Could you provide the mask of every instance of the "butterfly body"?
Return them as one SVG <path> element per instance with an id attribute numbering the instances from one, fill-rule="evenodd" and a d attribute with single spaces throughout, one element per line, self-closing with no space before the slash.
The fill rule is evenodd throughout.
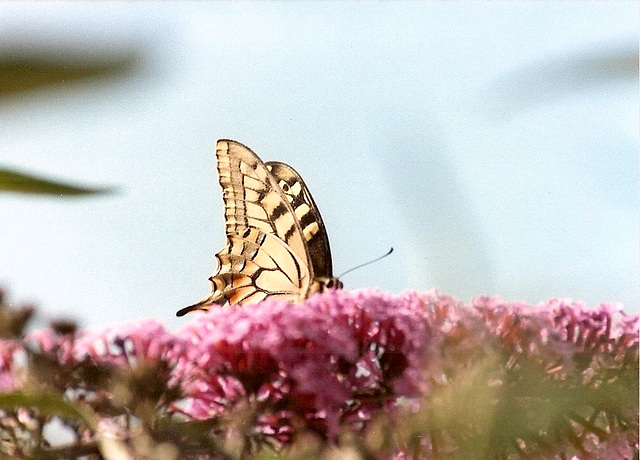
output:
<path id="1" fill-rule="evenodd" d="M 294 169 L 284 163 L 274 162 L 263 163 L 256 154 L 247 147 L 233 140 L 219 140 L 216 149 L 219 181 L 222 187 L 226 222 L 227 244 L 216 256 L 219 268 L 210 278 L 212 293 L 201 301 L 178 312 L 178 317 L 195 310 L 205 310 L 214 305 L 255 303 L 268 298 L 278 298 L 298 302 L 302 301 L 314 293 L 330 288 L 342 288 L 342 283 L 332 275 L 331 255 L 326 230 L 316 205 L 301 177 Z"/>

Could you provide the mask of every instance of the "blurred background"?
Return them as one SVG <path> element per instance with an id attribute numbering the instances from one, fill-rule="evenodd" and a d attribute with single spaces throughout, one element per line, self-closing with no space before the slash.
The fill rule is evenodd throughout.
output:
<path id="1" fill-rule="evenodd" d="M 374 287 L 389 291 L 438 289 L 466 301 L 475 296 L 499 294 L 508 300 L 535 302 L 553 297 L 570 297 L 591 304 L 621 300 L 628 312 L 638 312 L 638 2 L 380 2 L 14 3 L 0 2 L 0 167 L 88 187 L 108 187 L 113 193 L 85 196 L 0 194 L 0 282 L 15 302 L 35 302 L 48 317 L 67 316 L 87 326 L 146 317 L 160 318 L 173 328 L 186 320 L 174 318 L 175 311 L 203 297 L 225 239 L 221 193 L 216 175 L 214 149 L 217 138 L 233 138 L 251 147 L 262 159 L 288 162 L 301 173 L 321 210 L 330 238 L 336 275 L 395 247 L 392 256 L 343 277 L 347 289 Z"/>

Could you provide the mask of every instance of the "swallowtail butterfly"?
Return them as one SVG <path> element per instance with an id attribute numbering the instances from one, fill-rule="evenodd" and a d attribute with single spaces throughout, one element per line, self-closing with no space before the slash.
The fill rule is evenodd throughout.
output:
<path id="1" fill-rule="evenodd" d="M 258 156 L 247 147 L 235 141 L 222 139 L 217 142 L 216 151 L 218 175 L 223 191 L 226 224 L 227 244 L 216 256 L 219 269 L 209 278 L 212 293 L 201 301 L 177 312 L 178 317 L 195 310 L 207 310 L 213 305 L 257 303 L 267 298 L 287 299 L 297 302 L 302 301 L 314 293 L 330 288 L 342 288 L 342 282 L 333 276 L 331 254 L 326 230 L 318 209 L 308 189 L 299 174 L 288 165 L 278 162 L 262 162 Z"/>

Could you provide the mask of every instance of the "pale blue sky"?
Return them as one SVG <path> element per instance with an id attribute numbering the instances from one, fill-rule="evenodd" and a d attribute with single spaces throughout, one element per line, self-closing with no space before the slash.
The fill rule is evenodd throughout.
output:
<path id="1" fill-rule="evenodd" d="M 310 188 L 327 225 L 337 274 L 395 247 L 392 257 L 344 276 L 346 288 L 376 287 L 394 292 L 435 288 L 465 300 L 477 295 L 500 294 L 510 300 L 538 301 L 552 297 L 570 297 L 588 302 L 623 301 L 630 312 L 638 310 L 638 2 L 381 2 L 13 3 L 0 3 L 0 50 L 30 49 L 43 53 L 137 52 L 142 62 L 131 78 L 74 85 L 0 101 L 0 164 L 94 185 L 116 185 L 120 192 L 112 196 L 66 200 L 8 195 L 0 196 L 0 283 L 9 289 L 13 300 L 35 301 L 48 316 L 69 315 L 88 325 L 146 317 L 161 318 L 173 327 L 185 320 L 173 319 L 176 310 L 201 298 L 208 290 L 207 278 L 215 267 L 214 255 L 224 244 L 222 201 L 213 160 L 216 139 L 233 138 L 249 146 L 265 160 L 287 161 L 299 171 Z"/>

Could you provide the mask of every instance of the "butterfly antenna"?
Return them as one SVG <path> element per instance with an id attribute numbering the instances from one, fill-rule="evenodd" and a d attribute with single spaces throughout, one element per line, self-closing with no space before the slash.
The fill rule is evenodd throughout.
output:
<path id="1" fill-rule="evenodd" d="M 390 255 L 393 251 L 393 247 L 391 247 L 389 251 L 387 253 L 372 260 L 361 264 L 349 269 L 341 274 L 338 278 L 341 278 L 345 275 L 355 270 L 378 261 Z"/>

